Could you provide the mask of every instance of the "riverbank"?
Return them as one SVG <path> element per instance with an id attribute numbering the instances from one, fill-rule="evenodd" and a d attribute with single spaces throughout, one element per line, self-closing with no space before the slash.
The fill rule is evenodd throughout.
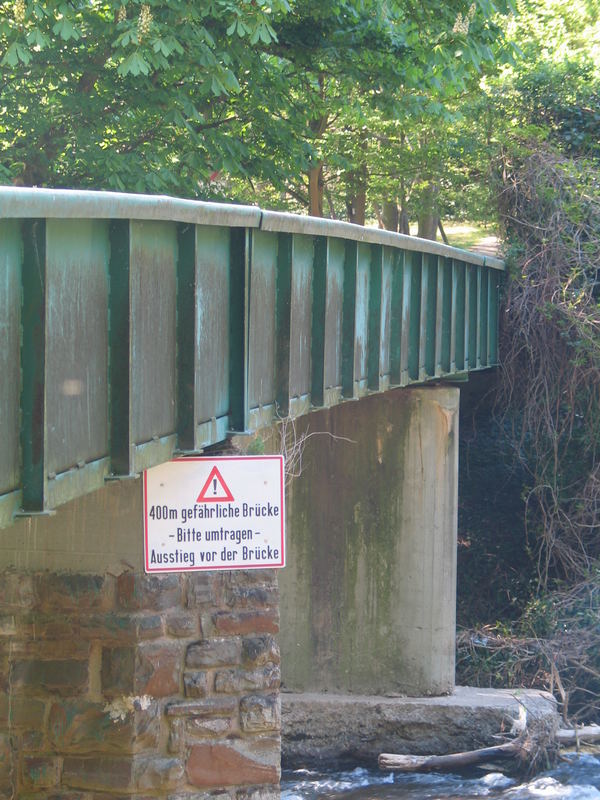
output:
<path id="1" fill-rule="evenodd" d="M 299 694 L 282 692 L 282 762 L 288 768 L 328 762 L 376 763 L 378 755 L 383 752 L 411 753 L 417 755 L 444 754 L 498 744 L 498 735 L 507 734 L 516 726 L 523 724 L 525 712 L 527 727 L 550 742 L 559 726 L 556 702 L 550 693 L 534 690 L 501 690 L 457 686 L 453 694 L 441 697 L 408 697 L 305 693 Z"/>

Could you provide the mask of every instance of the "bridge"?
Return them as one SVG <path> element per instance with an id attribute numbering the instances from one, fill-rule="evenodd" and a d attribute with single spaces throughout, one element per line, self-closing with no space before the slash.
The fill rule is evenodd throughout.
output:
<path id="1" fill-rule="evenodd" d="M 279 417 L 294 416 L 400 386 L 452 378 L 497 363 L 498 287 L 503 266 L 500 260 L 401 235 L 342 223 L 264 211 L 257 208 L 108 193 L 6 188 L 0 190 L 0 255 L 4 270 L 0 312 L 4 343 L 0 354 L 2 375 L 1 417 L 0 514 L 4 525 L 17 513 L 42 513 L 101 486 L 108 477 L 132 475 L 171 458 L 174 452 L 195 452 L 224 441 L 229 433 L 257 430 Z"/>
<path id="2" fill-rule="evenodd" d="M 139 474 L 178 455 L 217 452 L 229 442 L 278 449 L 272 433 L 290 422 L 305 451 L 305 472 L 290 485 L 288 504 L 288 564 L 280 574 L 282 675 L 287 689 L 435 694 L 453 690 L 453 671 L 458 381 L 498 363 L 498 301 L 503 263 L 497 259 L 389 232 L 247 207 L 102 192 L 6 188 L 0 190 L 0 328 L 3 333 L 0 351 L 0 509 L 4 668 L 10 698 L 1 710 L 2 784 L 14 791 L 79 790 L 162 796 L 177 791 L 277 784 L 279 754 L 279 596 L 274 571 L 143 575 Z"/>

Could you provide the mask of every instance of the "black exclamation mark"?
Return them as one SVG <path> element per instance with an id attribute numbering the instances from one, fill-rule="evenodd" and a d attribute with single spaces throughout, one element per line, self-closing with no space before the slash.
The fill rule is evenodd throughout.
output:
<path id="1" fill-rule="evenodd" d="M 216 495 L 217 493 L 217 480 L 215 477 L 213 480 L 213 494 Z"/>

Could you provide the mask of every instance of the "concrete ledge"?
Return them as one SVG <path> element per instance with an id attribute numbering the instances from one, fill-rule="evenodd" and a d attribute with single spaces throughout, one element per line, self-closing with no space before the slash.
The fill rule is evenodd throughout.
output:
<path id="1" fill-rule="evenodd" d="M 550 739 L 560 723 L 555 700 L 549 693 L 530 690 L 497 690 L 458 686 L 451 696 L 418 698 L 306 693 L 302 694 L 282 693 L 282 757 L 285 768 L 324 760 L 333 761 L 374 761 L 381 752 L 410 753 L 420 755 L 451 753 L 500 743 L 494 736 L 504 731 L 508 734 L 523 705 L 527 712 L 527 722 L 530 728 L 543 729 Z"/>

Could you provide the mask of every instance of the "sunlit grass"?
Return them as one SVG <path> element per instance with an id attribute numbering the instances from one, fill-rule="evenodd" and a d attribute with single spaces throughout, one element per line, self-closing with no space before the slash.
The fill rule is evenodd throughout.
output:
<path id="1" fill-rule="evenodd" d="M 444 229 L 450 245 L 459 248 L 463 249 L 480 251 L 489 254 L 496 254 L 499 243 L 495 232 L 491 227 L 487 227 L 469 222 L 444 222 Z M 411 235 L 417 235 L 417 226 L 416 223 L 410 227 Z M 442 240 L 438 231 L 438 241 Z"/>

